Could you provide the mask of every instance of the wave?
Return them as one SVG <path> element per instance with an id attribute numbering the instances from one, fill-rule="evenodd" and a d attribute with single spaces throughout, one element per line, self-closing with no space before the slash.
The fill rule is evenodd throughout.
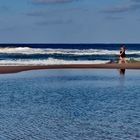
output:
<path id="1" fill-rule="evenodd" d="M 128 59 L 131 60 L 140 61 L 140 58 L 134 58 L 136 57 Z"/>
<path id="2" fill-rule="evenodd" d="M 104 64 L 110 62 L 109 60 L 101 60 L 87 61 L 85 60 L 81 61 L 83 60 L 73 61 L 75 60 L 71 61 L 58 59 L 48 58 L 50 59 L 38 60 L 34 60 L 36 59 L 30 60 L 23 59 L 21 60 L 22 59 L 12 60 L 0 60 L 0 66 L 18 66 L 33 65 L 56 65 L 71 64 Z"/>
<path id="3" fill-rule="evenodd" d="M 6 48 L 0 48 L 0 53 L 13 54 L 11 53 L 18 54 L 28 54 L 26 55 L 35 54 L 53 54 L 51 55 L 55 54 L 68 55 L 79 55 L 77 56 L 86 55 L 119 55 L 119 51 L 117 50 L 113 50 L 97 49 L 53 49 L 49 48 L 45 49 L 36 48 L 24 47 L 18 47 L 14 48 L 16 47 L 10 48 L 12 47 L 8 47 Z M 140 50 L 130 50 L 126 51 L 126 54 L 131 55 L 140 55 Z"/>
<path id="4" fill-rule="evenodd" d="M 8 53 L 12 54 L 10 53 L 24 54 L 43 54 L 44 52 L 44 50 L 42 49 L 37 49 L 26 47 L 18 47 L 14 48 L 16 47 L 10 48 L 12 47 L 8 47 L 4 48 L 0 48 L 0 53 Z"/>

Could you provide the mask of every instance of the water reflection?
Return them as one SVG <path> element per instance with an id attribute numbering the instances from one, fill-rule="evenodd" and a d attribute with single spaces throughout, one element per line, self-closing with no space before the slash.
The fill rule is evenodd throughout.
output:
<path id="1" fill-rule="evenodd" d="M 118 84 L 119 88 L 120 93 L 121 92 L 125 90 L 125 74 L 126 70 L 124 69 L 120 69 L 118 70 L 119 72 L 119 76 L 120 74 L 119 80 L 119 84 L 118 82 L 119 86 Z"/>
<path id="2" fill-rule="evenodd" d="M 125 74 L 125 69 L 120 69 L 119 72 L 121 76 L 124 76 Z"/>

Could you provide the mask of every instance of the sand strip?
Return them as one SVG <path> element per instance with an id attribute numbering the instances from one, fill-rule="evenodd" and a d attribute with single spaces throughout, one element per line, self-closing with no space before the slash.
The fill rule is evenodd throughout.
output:
<path id="1" fill-rule="evenodd" d="M 30 70 L 45 69 L 82 69 L 80 68 L 85 69 L 140 69 L 140 64 L 69 64 L 65 65 L 56 65 L 40 66 L 0 66 L 0 73 L 14 73 L 24 71 Z"/>

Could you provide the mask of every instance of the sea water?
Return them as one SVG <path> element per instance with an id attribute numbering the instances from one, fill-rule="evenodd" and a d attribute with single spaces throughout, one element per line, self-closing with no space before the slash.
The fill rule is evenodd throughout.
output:
<path id="1" fill-rule="evenodd" d="M 0 140 L 139 140 L 140 138 L 140 74 L 139 70 L 127 70 L 124 76 L 120 75 L 118 70 L 97 70 L 69 69 L 67 70 L 40 70 L 16 73 L 12 74 L 0 75 Z"/>
<path id="2" fill-rule="evenodd" d="M 121 45 L 119 44 L 0 44 L 0 65 L 50 65 L 71 64 L 100 64 L 113 62 L 119 58 L 119 50 Z M 140 44 L 126 44 L 126 55 L 127 59 L 129 59 L 140 60 Z"/>

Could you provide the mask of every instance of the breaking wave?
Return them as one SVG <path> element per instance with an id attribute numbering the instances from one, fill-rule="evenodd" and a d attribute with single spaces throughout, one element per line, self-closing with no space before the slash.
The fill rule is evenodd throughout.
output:
<path id="1" fill-rule="evenodd" d="M 24 47 L 18 47 L 14 48 L 16 47 L 10 48 L 12 47 L 8 47 L 4 48 L 0 48 L 0 53 L 5 53 L 12 54 L 10 53 L 23 54 L 55 54 L 70 55 L 80 55 L 78 56 L 83 55 L 118 55 L 119 53 L 119 51 L 117 50 L 113 50 L 97 49 L 53 49 L 49 48 L 45 49 L 36 48 Z M 134 50 L 129 50 L 125 52 L 127 53 L 125 54 L 134 55 L 140 55 L 140 51 Z"/>
<path id="2" fill-rule="evenodd" d="M 27 59 L 22 60 L 24 59 L 10 60 L 0 60 L 0 66 L 17 66 L 32 65 L 56 65 L 71 64 L 104 64 L 109 62 L 109 60 L 95 60 L 91 61 L 83 60 L 85 61 L 79 60 L 75 61 L 73 60 L 71 61 L 58 59 L 48 58 L 50 59 L 38 60 L 33 60 L 35 59 L 31 60 L 32 59 L 28 60 L 30 59 L 25 60 Z"/>

